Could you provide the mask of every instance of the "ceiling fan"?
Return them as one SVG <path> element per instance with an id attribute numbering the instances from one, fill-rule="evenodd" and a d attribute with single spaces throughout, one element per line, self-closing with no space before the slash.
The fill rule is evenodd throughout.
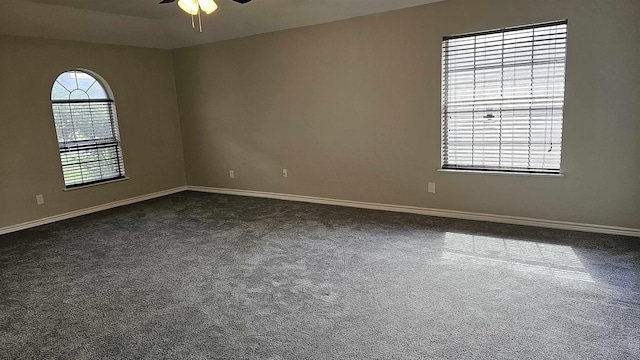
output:
<path id="1" fill-rule="evenodd" d="M 192 16 L 192 27 L 195 28 L 195 23 L 194 18 L 196 15 L 198 16 L 200 33 L 202 31 L 202 24 L 200 15 L 203 10 L 206 14 L 210 14 L 218 8 L 218 7 L 214 0 L 177 0 L 179 7 L 184 11 Z M 159 4 L 166 4 L 175 2 L 176 0 L 161 0 Z M 244 4 L 249 2 L 253 0 L 231 0 L 239 3 Z"/>
<path id="2" fill-rule="evenodd" d="M 217 7 L 213 1 L 203 1 L 193 0 L 189 1 L 171 0 L 163 0 L 159 3 L 161 4 L 165 4 L 172 3 L 176 1 L 180 4 L 181 2 L 188 6 L 194 7 L 194 4 L 200 3 L 201 7 L 203 2 L 208 3 L 212 3 Z M 238 3 L 243 4 L 244 4 L 249 2 L 253 0 L 231 0 Z"/>

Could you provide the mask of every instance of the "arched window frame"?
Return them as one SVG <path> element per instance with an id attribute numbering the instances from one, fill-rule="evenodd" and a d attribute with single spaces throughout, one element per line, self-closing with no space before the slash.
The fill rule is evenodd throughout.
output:
<path id="1" fill-rule="evenodd" d="M 125 179 L 125 173 L 114 97 L 106 82 L 98 75 L 87 70 L 79 69 L 65 71 L 59 75 L 52 86 L 51 99 L 54 119 L 65 186 L 68 189 L 121 179 Z"/>

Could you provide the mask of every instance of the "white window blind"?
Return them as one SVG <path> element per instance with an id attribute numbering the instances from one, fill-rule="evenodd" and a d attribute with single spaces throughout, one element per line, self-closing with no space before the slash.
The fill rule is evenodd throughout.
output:
<path id="1" fill-rule="evenodd" d="M 61 74 L 54 84 L 52 91 L 52 106 L 59 147 L 65 185 L 67 188 L 107 181 L 124 177 L 124 168 L 114 101 L 108 97 L 107 93 L 99 81 L 87 73 L 75 70 Z"/>
<path id="2" fill-rule="evenodd" d="M 567 20 L 556 22 L 509 28 L 470 34 L 443 37 L 442 110 L 442 169 L 559 173 L 560 169 L 565 75 Z"/>

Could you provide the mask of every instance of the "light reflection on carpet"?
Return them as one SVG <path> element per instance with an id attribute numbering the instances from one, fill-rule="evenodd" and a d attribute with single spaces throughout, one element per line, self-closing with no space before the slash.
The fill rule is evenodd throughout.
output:
<path id="1" fill-rule="evenodd" d="M 472 261 L 479 264 L 498 266 L 505 266 L 515 271 L 520 271 L 524 272 L 593 283 L 594 281 L 578 257 L 570 246 L 539 243 L 534 242 L 464 234 L 449 232 L 445 232 L 444 250 L 442 256 L 445 259 L 457 261 Z"/>

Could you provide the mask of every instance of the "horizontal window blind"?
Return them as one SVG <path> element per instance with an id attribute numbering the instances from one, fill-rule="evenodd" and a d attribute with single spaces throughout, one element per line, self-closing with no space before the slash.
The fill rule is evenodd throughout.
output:
<path id="1" fill-rule="evenodd" d="M 444 37 L 443 42 L 442 107 L 442 168 L 448 169 L 559 173 L 560 169 L 565 76 L 567 21 L 557 22 L 496 30 L 479 33 Z"/>
<path id="2" fill-rule="evenodd" d="M 68 187 L 90 184 L 124 177 L 124 169 L 114 104 L 112 100 L 97 100 L 59 101 L 53 100 L 52 104 L 65 184 Z"/>

